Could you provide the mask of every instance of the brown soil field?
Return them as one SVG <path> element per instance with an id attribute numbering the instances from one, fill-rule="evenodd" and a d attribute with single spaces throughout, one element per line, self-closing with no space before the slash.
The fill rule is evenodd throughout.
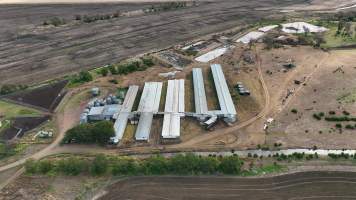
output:
<path id="1" fill-rule="evenodd" d="M 59 82 L 43 86 L 38 88 L 22 91 L 6 96 L 5 98 L 15 102 L 21 104 L 32 106 L 50 111 L 53 111 L 57 106 L 66 93 L 62 92 L 63 89 L 67 83 L 66 79 L 63 81 L 59 81 Z"/>
<path id="2" fill-rule="evenodd" d="M 121 199 L 138 199 L 142 200 L 165 199 L 179 200 L 186 199 L 193 199 L 197 200 L 204 199 L 226 199 L 265 200 L 269 199 L 274 200 L 297 199 L 318 199 L 322 200 L 329 199 L 338 200 L 355 199 L 356 192 L 353 190 L 356 186 L 356 173 L 348 172 L 305 172 L 266 178 L 205 177 L 138 177 L 128 178 L 120 181 L 107 188 L 107 194 L 101 197 L 102 200 Z"/>
<path id="3" fill-rule="evenodd" d="M 44 27 L 40 24 L 52 17 L 60 17 L 71 20 L 75 14 L 106 14 L 115 11 L 138 10 L 148 4 L 103 4 L 21 5 L 0 5 L 0 43 L 0 83 L 34 83 L 53 78 L 77 71 L 105 65 L 109 63 L 115 63 L 125 58 L 156 49 L 160 49 L 165 47 L 212 33 L 247 24 L 272 15 L 276 16 L 280 15 L 278 11 L 284 7 L 299 4 L 308 5 L 302 0 L 291 1 L 263 0 L 241 1 L 224 0 L 213 2 L 201 2 L 198 6 L 174 11 L 143 15 L 136 15 L 118 18 L 117 20 L 104 20 L 89 24 L 73 23 L 57 27 Z"/>

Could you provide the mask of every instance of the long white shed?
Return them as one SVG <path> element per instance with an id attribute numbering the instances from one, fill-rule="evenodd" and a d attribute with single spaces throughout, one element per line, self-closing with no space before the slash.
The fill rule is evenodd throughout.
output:
<path id="1" fill-rule="evenodd" d="M 184 116 L 184 82 L 183 78 L 178 80 L 169 80 L 168 83 L 166 99 L 164 113 L 165 111 L 162 130 L 162 138 L 165 139 L 175 139 L 180 137 L 180 118 Z"/>
<path id="2" fill-rule="evenodd" d="M 126 128 L 128 120 L 128 118 L 130 114 L 135 101 L 135 99 L 137 95 L 139 87 L 137 85 L 134 85 L 130 86 L 125 96 L 124 102 L 123 103 L 120 107 L 120 109 L 116 120 L 114 124 L 115 136 L 112 138 L 111 139 L 113 143 L 118 143 L 122 138 Z"/>
<path id="3" fill-rule="evenodd" d="M 139 141 L 148 141 L 149 139 L 151 128 L 153 117 L 153 115 L 157 113 L 158 111 L 160 102 L 162 86 L 162 82 L 146 82 L 143 90 L 139 105 L 137 110 L 140 115 L 140 116 L 137 128 L 135 135 L 135 139 Z"/>
<path id="4" fill-rule="evenodd" d="M 225 120 L 228 122 L 235 122 L 236 120 L 236 110 L 229 90 L 222 68 L 220 64 L 212 64 L 211 67 L 213 77 L 216 90 L 219 102 L 220 108 L 221 111 L 224 116 Z"/>

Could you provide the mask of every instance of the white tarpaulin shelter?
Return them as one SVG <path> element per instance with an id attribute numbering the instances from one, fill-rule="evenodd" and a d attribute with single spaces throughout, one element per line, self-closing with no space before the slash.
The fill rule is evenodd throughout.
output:
<path id="1" fill-rule="evenodd" d="M 240 42 L 246 44 L 250 43 L 251 41 L 256 40 L 262 37 L 265 33 L 256 31 L 253 31 L 249 33 L 238 39 L 236 42 Z"/>
<path id="2" fill-rule="evenodd" d="M 313 25 L 305 22 L 296 22 L 292 23 L 282 24 L 282 31 L 288 33 L 305 33 L 306 31 L 314 33 L 319 32 L 324 32 L 328 30 L 327 28 Z"/>
<path id="3" fill-rule="evenodd" d="M 258 31 L 265 32 L 267 32 L 274 29 L 278 27 L 278 25 L 270 25 L 268 26 L 262 27 L 258 29 Z"/>
<path id="4" fill-rule="evenodd" d="M 224 54 L 229 49 L 226 47 L 221 47 L 223 48 L 218 48 L 207 53 L 200 56 L 194 59 L 197 61 L 201 62 L 206 63 Z"/>

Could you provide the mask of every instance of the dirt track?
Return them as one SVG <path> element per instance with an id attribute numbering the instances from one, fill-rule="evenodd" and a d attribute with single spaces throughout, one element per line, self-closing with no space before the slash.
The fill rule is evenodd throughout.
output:
<path id="1" fill-rule="evenodd" d="M 130 56 L 165 47 L 215 32 L 250 23 L 265 17 L 280 13 L 279 10 L 286 6 L 291 6 L 306 1 L 300 0 L 290 1 L 268 0 L 236 1 L 228 0 L 214 2 L 201 2 L 199 6 L 186 8 L 181 10 L 120 18 L 115 20 L 107 20 L 86 24 L 69 24 L 59 27 L 46 28 L 40 27 L 43 21 L 55 16 L 64 18 L 71 21 L 75 14 L 109 14 L 118 11 L 138 10 L 151 4 L 79 4 L 71 5 L 67 4 L 59 5 L 0 5 L 0 12 L 0 67 L 0 83 L 33 83 L 56 77 L 85 68 L 92 68 L 119 61 Z"/>
<path id="2" fill-rule="evenodd" d="M 275 200 L 296 199 L 330 199 L 337 200 L 356 199 L 356 193 L 354 189 L 356 186 L 356 173 L 348 172 L 306 172 L 280 176 L 271 178 L 244 178 L 222 177 L 137 177 L 124 180 L 117 183 L 108 188 L 109 193 L 100 198 L 104 200 L 117 199 L 139 199 L 143 200 L 156 199 L 170 199 L 174 200 L 187 199 L 239 199 L 250 200 L 271 199 Z"/>

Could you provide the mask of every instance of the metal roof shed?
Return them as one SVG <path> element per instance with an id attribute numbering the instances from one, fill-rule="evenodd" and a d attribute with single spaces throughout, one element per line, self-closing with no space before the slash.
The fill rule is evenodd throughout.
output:
<path id="1" fill-rule="evenodd" d="M 162 86 L 162 82 L 146 82 L 143 90 L 138 109 L 138 111 L 140 115 L 138 126 L 135 135 L 135 139 L 137 140 L 144 141 L 148 141 L 149 139 L 150 132 L 152 123 L 153 115 L 158 112 L 161 94 Z"/>
<path id="2" fill-rule="evenodd" d="M 113 143 L 118 143 L 122 138 L 127 125 L 128 119 L 129 116 L 133 106 L 139 87 L 135 85 L 131 85 L 133 86 L 130 86 L 125 96 L 125 98 L 123 104 L 122 104 L 120 109 L 116 120 L 114 126 L 115 133 L 115 137 L 111 138 Z"/>
<path id="3" fill-rule="evenodd" d="M 206 97 L 204 83 L 202 72 L 202 69 L 200 68 L 193 68 L 192 74 L 193 74 L 194 95 L 195 107 L 196 113 L 199 114 L 204 114 L 208 113 L 207 99 Z"/>
<path id="4" fill-rule="evenodd" d="M 163 122 L 162 133 L 162 137 L 165 139 L 172 139 L 179 138 L 180 136 L 180 117 L 184 116 L 184 81 L 185 80 L 182 79 L 178 80 L 169 80 L 168 83 L 166 99 L 164 119 Z"/>
<path id="5" fill-rule="evenodd" d="M 216 90 L 218 98 L 221 111 L 224 115 L 228 122 L 235 122 L 236 120 L 236 111 L 228 86 L 223 72 L 220 64 L 212 64 L 211 67 L 213 77 Z"/>

